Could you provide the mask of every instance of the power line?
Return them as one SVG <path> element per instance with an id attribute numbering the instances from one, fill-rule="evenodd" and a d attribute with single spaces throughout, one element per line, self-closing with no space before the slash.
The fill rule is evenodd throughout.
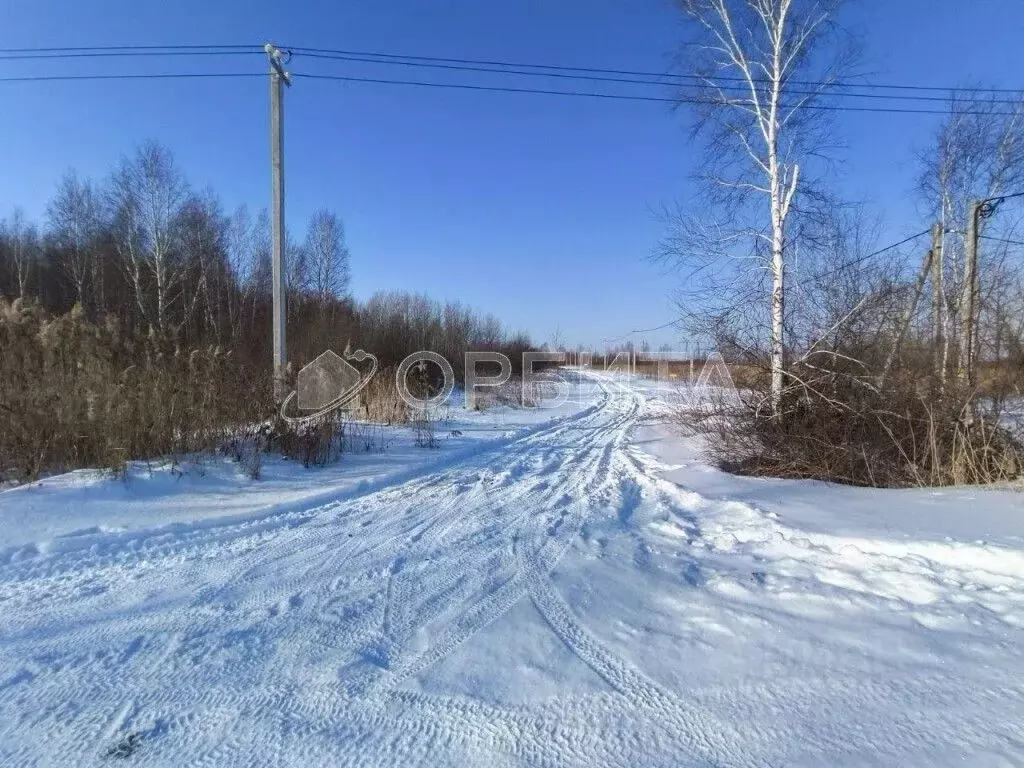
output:
<path id="1" fill-rule="evenodd" d="M 885 253 L 894 250 L 923 236 L 931 234 L 931 228 L 924 230 L 924 231 L 908 237 L 898 242 L 852 260 L 830 271 L 812 276 L 800 282 L 801 285 L 813 281 L 817 281 L 835 275 Z"/>
<path id="2" fill-rule="evenodd" d="M 979 235 L 980 240 L 981 239 L 1008 244 L 1024 246 L 1024 241 L 1002 238 L 991 236 L 983 235 Z"/>
<path id="3" fill-rule="evenodd" d="M 383 84 L 505 93 L 532 94 L 671 104 L 682 104 L 716 106 L 722 103 L 712 99 L 681 96 L 677 98 L 649 96 L 637 94 L 560 90 L 505 86 L 492 86 L 464 83 L 446 83 L 388 78 L 377 78 L 309 73 L 292 73 L 294 77 L 319 80 L 374 84 Z M 152 79 L 265 77 L 265 72 L 237 73 L 122 73 L 67 75 L 37 75 L 0 77 L 0 83 L 13 83 L 69 81 L 136 80 Z M 884 114 L 930 115 L 946 115 L 946 110 L 811 104 L 803 104 L 800 109 L 834 112 L 854 112 Z M 958 114 L 998 115 L 1013 116 L 1015 112 L 999 111 L 984 112 L 976 111 L 963 111 Z"/>
<path id="4" fill-rule="evenodd" d="M 227 49 L 255 49 L 262 52 L 264 46 L 257 44 L 226 44 L 222 45 L 202 44 L 173 44 L 169 45 L 123 45 L 101 46 L 53 47 L 0 48 L 1 54 L 27 53 L 95 52 L 138 51 L 182 50 Z"/>
<path id="5" fill-rule="evenodd" d="M 565 72 L 550 72 L 538 71 L 538 65 L 506 65 L 483 62 L 450 63 L 413 60 L 403 61 L 398 57 L 383 59 L 371 58 L 372 54 L 364 55 L 346 55 L 327 54 L 293 49 L 294 54 L 301 57 L 349 62 L 391 65 L 450 70 L 543 77 L 553 77 L 594 81 L 614 82 L 632 84 L 671 85 L 675 83 L 665 82 L 664 78 L 673 76 L 667 74 L 663 75 L 649 74 L 646 79 L 630 79 L 618 77 L 607 77 L 606 74 L 630 74 L 610 71 L 593 70 L 593 74 L 577 74 Z M 409 57 L 415 60 L 419 57 Z"/>
<path id="6" fill-rule="evenodd" d="M 443 65 L 461 65 L 471 67 L 493 67 L 532 70 L 552 76 L 556 73 L 580 73 L 583 79 L 598 79 L 587 75 L 604 76 L 612 75 L 658 79 L 657 84 L 666 84 L 663 79 L 687 81 L 709 87 L 708 78 L 690 74 L 573 66 L 446 57 L 437 57 L 297 46 L 281 46 L 299 54 L 317 58 L 400 64 L 410 66 Z M 73 58 L 83 54 L 96 55 L 159 55 L 163 52 L 173 55 L 184 55 L 189 53 L 210 55 L 234 51 L 238 53 L 263 53 L 262 44 L 172 44 L 168 45 L 138 45 L 0 48 L 0 58 L 30 57 Z M 932 86 L 892 83 L 859 83 L 839 81 L 791 80 L 789 85 L 834 89 L 926 91 L 950 94 L 1023 94 L 1024 89 L 957 86 Z M 738 76 L 721 75 L 713 77 L 712 81 L 731 82 L 747 85 L 746 79 Z"/>
<path id="7" fill-rule="evenodd" d="M 57 59 L 134 57 L 173 56 L 216 56 L 239 55 L 258 55 L 264 52 L 257 50 L 246 50 L 229 49 L 225 50 L 169 50 L 107 51 L 87 51 L 64 53 L 6 53 L 0 52 L 0 60 L 24 60 Z"/>
<path id="8" fill-rule="evenodd" d="M 678 326 L 681 321 L 676 320 L 654 328 L 644 329 L 636 329 L 617 337 L 602 339 L 602 343 L 611 343 L 623 340 L 633 335 L 651 333 Z"/>
<path id="9" fill-rule="evenodd" d="M 867 255 L 847 265 L 851 266 L 900 247 L 923 236 L 931 233 L 931 228 L 924 230 L 924 231 L 908 237 L 894 244 L 885 247 Z"/>
<path id="10" fill-rule="evenodd" d="M 240 73 L 205 72 L 201 73 L 160 73 L 138 74 L 120 73 L 80 75 L 48 75 L 0 77 L 0 82 L 73 81 L 108 80 L 178 79 L 201 78 L 265 78 L 267 74 L 254 72 Z"/>
<path id="11" fill-rule="evenodd" d="M 664 74 L 538 64 L 518 64 L 467 59 L 453 59 L 295 47 L 299 55 L 355 62 L 388 64 L 518 76 L 556 77 L 637 85 L 673 85 L 664 78 L 692 80 L 689 87 L 707 89 L 746 90 L 739 86 L 721 86 L 694 75 Z M 674 98 L 637 94 L 439 82 L 297 72 L 297 76 L 313 79 L 375 84 L 386 84 L 508 93 L 522 93 L 659 103 L 715 106 L 727 104 L 719 100 L 684 94 Z M 261 46 L 226 44 L 222 45 L 182 45 L 98 46 L 59 48 L 0 48 L 0 59 L 37 58 L 70 58 L 116 56 L 165 56 L 245 54 L 262 53 Z M 239 77 L 245 73 L 163 74 L 125 74 L 48 75 L 0 77 L 0 82 L 18 82 L 96 80 L 168 79 L 182 77 Z M 830 112 L 857 112 L 891 114 L 948 114 L 945 109 L 912 108 L 895 106 L 858 106 L 806 103 L 799 108 Z M 941 97 L 853 93 L 825 93 L 821 91 L 789 91 L 794 96 L 826 95 L 841 98 L 930 101 L 943 101 Z M 815 85 L 820 88 L 896 88 L 914 90 L 946 90 L 934 87 L 873 84 L 860 85 L 806 81 L 790 81 L 795 84 Z M 960 114 L 1013 116 L 1015 111 L 999 111 L 963 110 Z M 964 92 L 1014 92 L 1007 89 L 949 89 Z M 656 80 L 629 79 L 605 75 L 637 75 L 660 78 Z M 742 78 L 724 77 L 718 78 L 730 82 L 743 82 Z M 989 100 L 994 104 L 1012 104 L 1007 100 Z"/>
<path id="12" fill-rule="evenodd" d="M 440 83 L 434 82 L 348 76 L 306 73 L 293 73 L 294 77 L 309 79 L 375 84 L 387 84 L 482 91 L 583 97 L 666 103 L 679 103 L 678 99 L 628 94 L 553 90 L 499 86 L 490 86 L 462 83 Z M 688 103 L 705 103 L 693 101 Z"/>
<path id="13" fill-rule="evenodd" d="M 396 58 L 382 59 L 370 58 L 366 56 L 328 54 L 298 50 L 297 55 L 326 60 L 459 71 L 604 82 L 658 86 L 675 86 L 705 90 L 749 93 L 749 88 L 742 85 L 720 85 L 695 76 L 666 74 L 662 75 L 651 75 L 644 79 L 604 75 L 601 70 L 596 70 L 591 74 L 586 74 L 557 71 L 548 72 L 533 68 L 513 68 L 521 65 L 464 64 L 423 61 L 406 61 Z M 940 96 L 905 95 L 871 93 L 828 93 L 821 90 L 801 90 L 787 89 L 788 95 L 801 96 L 830 96 L 836 98 L 937 102 L 948 102 L 948 97 Z M 989 99 L 986 104 L 1015 105 L 1020 102 L 1007 99 Z M 697 81 L 686 84 L 666 82 L 664 78 L 687 78 Z M 855 86 L 863 89 L 870 86 Z M 823 83 L 822 87 L 829 87 Z"/>
<path id="14" fill-rule="evenodd" d="M 378 59 L 503 67 L 585 73 L 594 73 L 602 75 L 619 75 L 652 78 L 668 78 L 707 82 L 705 78 L 698 75 L 585 67 L 458 58 L 434 57 L 399 54 L 290 46 L 283 46 L 300 55 L 316 55 L 321 58 L 338 57 L 373 57 Z M 994 93 L 1017 94 L 1024 93 L 1024 89 L 948 86 L 928 86 L 904 84 L 832 82 L 808 80 L 790 80 L 790 85 L 841 88 L 884 89 L 940 92 L 949 93 Z M 744 77 L 723 75 L 713 78 L 720 81 L 746 83 Z"/>
<path id="15" fill-rule="evenodd" d="M 1000 203 L 1006 200 L 1019 198 L 1024 197 L 1024 192 L 1016 193 L 993 197 L 983 201 L 987 203 Z"/>
<path id="16" fill-rule="evenodd" d="M 302 78 L 373 84 L 384 84 L 511 93 L 534 94 L 628 100 L 632 101 L 677 104 L 692 104 L 714 106 L 721 103 L 712 99 L 703 99 L 683 96 L 678 98 L 648 96 L 632 94 L 585 91 L 571 91 L 458 83 L 447 83 L 389 78 L 379 78 L 294 72 L 293 76 Z M 862 107 L 816 104 L 805 104 L 800 108 L 821 111 L 881 113 L 888 114 L 910 114 L 947 115 L 947 110 L 931 109 L 917 109 L 894 107 Z M 963 111 L 957 114 L 977 114 L 1013 116 L 1015 112 L 1001 111 L 983 112 Z M 783 106 L 786 110 L 792 106 Z"/>

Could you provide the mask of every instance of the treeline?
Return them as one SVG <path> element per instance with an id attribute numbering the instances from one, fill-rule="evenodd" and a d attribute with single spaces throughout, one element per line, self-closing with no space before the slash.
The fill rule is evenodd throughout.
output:
<path id="1" fill-rule="evenodd" d="M 189 185 L 168 149 L 151 141 L 123 159 L 107 178 L 98 183 L 69 171 L 59 183 L 41 224 L 28 222 L 19 208 L 0 222 L 0 298 L 32 300 L 52 315 L 62 315 L 78 304 L 88 322 L 115 319 L 126 332 L 154 333 L 185 346 L 211 342 L 245 350 L 265 329 L 271 289 L 271 230 L 266 209 L 253 216 L 244 204 L 229 215 L 212 189 L 196 190 Z M 287 245 L 287 285 L 289 298 L 297 307 L 312 301 L 326 306 L 345 297 L 349 281 L 349 257 L 341 218 L 326 209 L 313 214 L 301 242 L 290 240 Z"/>
<path id="2" fill-rule="evenodd" d="M 168 149 L 151 141 L 124 158 L 104 180 L 94 182 L 69 171 L 58 185 L 42 222 L 30 222 L 18 208 L 0 222 L 0 477 L 31 478 L 45 472 L 84 466 L 119 466 L 129 459 L 214 449 L 274 417 L 271 381 L 272 252 L 270 219 L 265 209 L 254 215 L 243 205 L 229 215 L 213 190 L 198 191 L 189 185 Z M 412 352 L 427 349 L 446 355 L 460 376 L 465 350 L 502 350 L 516 362 L 531 345 L 526 335 L 508 333 L 498 320 L 456 303 L 443 304 L 420 295 L 385 291 L 361 303 L 349 295 L 351 268 L 343 223 L 336 214 L 323 208 L 312 215 L 301 239 L 286 239 L 286 282 L 289 360 L 292 374 L 327 349 L 361 348 L 376 355 L 386 371 Z"/>
<path id="3" fill-rule="evenodd" d="M 152 334 L 185 348 L 215 344 L 254 363 L 268 360 L 271 305 L 271 222 L 265 209 L 253 215 L 244 204 L 229 214 L 213 191 L 192 189 L 167 148 L 150 141 L 122 160 L 108 177 L 98 183 L 69 171 L 59 183 L 42 223 L 29 222 L 18 208 L 0 222 L 0 299 L 32 301 L 52 316 L 60 316 L 79 306 L 86 322 L 116 322 L 123 334 Z M 359 344 L 391 364 L 408 352 L 429 348 L 447 355 L 455 365 L 465 350 L 529 347 L 524 335 L 510 335 L 495 317 L 482 316 L 456 303 L 442 305 L 423 296 L 383 293 L 358 306 L 348 295 L 351 269 L 343 222 L 336 214 L 323 208 L 313 214 L 300 240 L 288 236 L 285 249 L 290 358 L 298 365 L 325 350 L 324 344 Z"/>

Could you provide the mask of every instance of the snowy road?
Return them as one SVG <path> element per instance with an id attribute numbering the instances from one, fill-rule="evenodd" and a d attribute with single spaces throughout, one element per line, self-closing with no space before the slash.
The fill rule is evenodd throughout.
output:
<path id="1" fill-rule="evenodd" d="M 0 564 L 0 765 L 97 765 L 120 745 L 131 765 L 729 765 L 1024 765 L 1024 546 L 809 532 L 747 501 L 709 495 L 664 478 L 668 467 L 641 449 L 636 430 L 652 414 L 644 392 L 600 376 L 590 406 L 439 471 L 322 507 L 218 524 L 214 521 L 147 532 L 68 537 L 41 552 Z"/>

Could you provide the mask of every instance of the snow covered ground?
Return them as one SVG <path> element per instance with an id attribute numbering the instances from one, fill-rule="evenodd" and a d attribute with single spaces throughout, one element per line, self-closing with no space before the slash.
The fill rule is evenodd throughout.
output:
<path id="1" fill-rule="evenodd" d="M 337 469 L 308 471 L 273 463 L 259 483 L 218 461 L 184 477 L 136 468 L 128 486 L 81 472 L 0 494 L 0 765 L 156 765 L 695 766 L 1024 765 L 1024 496 L 997 490 L 883 491 L 731 477 L 704 465 L 693 441 L 674 437 L 663 423 L 663 406 L 648 386 L 591 373 L 575 398 L 558 412 L 512 411 L 459 415 L 436 452 L 415 449 L 399 434 L 387 453 L 346 458 Z"/>

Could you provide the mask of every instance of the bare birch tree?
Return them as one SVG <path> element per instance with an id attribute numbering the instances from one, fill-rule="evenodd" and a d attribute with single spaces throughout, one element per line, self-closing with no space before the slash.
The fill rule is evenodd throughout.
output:
<path id="1" fill-rule="evenodd" d="M 287 317 L 289 322 L 293 322 L 297 320 L 300 307 L 303 298 L 309 295 L 311 288 L 311 277 L 309 253 L 304 242 L 295 241 L 290 232 L 286 231 L 284 249 L 286 302 Z"/>
<path id="2" fill-rule="evenodd" d="M 91 281 L 95 282 L 98 274 L 97 264 L 96 241 L 102 224 L 99 201 L 89 181 L 80 181 L 72 170 L 62 178 L 56 194 L 47 209 L 47 219 L 49 234 L 56 248 L 60 267 L 71 284 L 77 303 L 82 306 L 88 317 L 92 317 L 99 308 L 99 299 L 94 285 L 93 296 L 87 296 L 86 287 Z"/>
<path id="3" fill-rule="evenodd" d="M 37 235 L 35 229 L 26 223 L 23 209 L 16 206 L 9 220 L 3 225 L 9 245 L 9 254 L 18 298 L 24 299 L 27 295 L 30 276 L 36 256 L 37 244 Z"/>
<path id="4" fill-rule="evenodd" d="M 666 249 L 680 261 L 713 258 L 737 258 L 739 250 L 747 251 L 742 263 L 766 269 L 770 279 L 768 313 L 772 411 L 778 415 L 784 382 L 785 356 L 786 281 L 790 220 L 801 194 L 808 194 L 809 165 L 825 153 L 831 142 L 817 103 L 853 65 L 856 49 L 847 43 L 835 22 L 842 0 L 676 0 L 696 35 L 686 48 L 685 62 L 699 83 L 681 94 L 681 102 L 695 105 L 698 118 L 695 133 L 708 137 L 708 162 L 703 177 L 712 199 L 726 213 L 721 223 L 689 221 L 682 224 L 683 229 L 702 235 L 700 246 L 689 233 L 681 253 L 676 242 Z"/>
<path id="5" fill-rule="evenodd" d="M 323 308 L 332 300 L 339 298 L 347 291 L 350 278 L 349 254 L 345 241 L 344 227 L 337 215 L 325 209 L 320 209 L 313 214 L 308 227 L 305 246 L 309 267 L 309 287 L 311 292 Z"/>
<path id="6" fill-rule="evenodd" d="M 242 312 L 255 289 L 253 277 L 257 269 L 256 244 L 256 232 L 247 206 L 243 205 L 238 207 L 229 220 L 226 233 L 227 267 L 232 280 L 230 285 L 236 290 L 226 290 L 225 297 L 230 327 L 233 341 L 242 337 Z"/>
<path id="7" fill-rule="evenodd" d="M 181 208 L 178 225 L 181 233 L 185 276 L 179 287 L 182 310 L 180 321 L 183 326 L 200 321 L 208 332 L 212 330 L 219 343 L 224 329 L 221 317 L 223 287 L 227 278 L 227 221 L 222 213 L 219 200 L 210 188 L 203 193 L 191 196 Z"/>
<path id="8" fill-rule="evenodd" d="M 184 272 L 179 246 L 178 222 L 181 208 L 188 196 L 188 188 L 169 151 L 154 141 L 141 146 L 133 158 L 123 160 L 111 183 L 110 198 L 115 221 L 116 243 L 126 274 L 134 292 L 137 307 L 142 320 L 163 333 L 170 331 L 170 309 L 174 301 L 180 297 L 180 285 Z M 152 303 L 147 297 L 151 286 L 153 297 Z M 150 310 L 150 303 L 155 304 L 155 311 Z"/>
<path id="9" fill-rule="evenodd" d="M 272 225 L 268 209 L 264 208 L 259 212 L 252 230 L 252 244 L 253 268 L 246 285 L 246 290 L 249 296 L 251 309 L 250 316 L 251 322 L 255 323 L 257 309 L 261 302 L 270 302 L 272 293 Z"/>

